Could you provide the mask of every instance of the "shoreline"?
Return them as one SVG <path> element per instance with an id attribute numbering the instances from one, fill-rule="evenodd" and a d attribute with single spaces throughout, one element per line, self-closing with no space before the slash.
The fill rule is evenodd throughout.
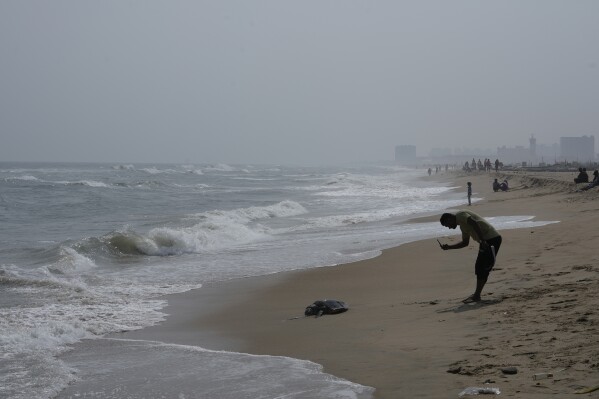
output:
<path id="1" fill-rule="evenodd" d="M 476 245 L 454 251 L 440 251 L 435 239 L 420 240 L 385 250 L 377 257 L 348 264 L 287 272 L 206 285 L 200 289 L 168 297 L 167 320 L 159 325 L 141 330 L 112 335 L 123 338 L 152 340 L 255 354 L 278 355 L 309 360 L 324 366 L 323 371 L 359 384 L 376 388 L 375 398 L 391 398 L 412 396 L 436 398 L 456 395 L 467 386 L 482 386 L 489 380 L 502 391 L 502 395 L 534 397 L 559 392 L 561 398 L 573 393 L 576 385 L 590 385 L 599 364 L 599 349 L 587 345 L 597 331 L 593 319 L 593 310 L 599 303 L 592 295 L 598 286 L 592 277 L 599 271 L 591 265 L 598 236 L 593 231 L 596 192 L 571 193 L 570 172 L 546 177 L 542 173 L 526 174 L 506 173 L 511 188 L 509 192 L 494 193 L 489 186 L 494 174 L 463 175 L 459 173 L 431 176 L 431 180 L 452 181 L 465 192 L 465 181 L 472 181 L 474 194 L 486 199 L 466 207 L 484 216 L 531 215 L 544 220 L 560 220 L 560 223 L 541 227 L 506 230 L 497 266 L 483 292 L 483 303 L 462 306 L 460 301 L 473 291 L 475 280 L 473 269 Z M 344 314 L 315 318 L 288 319 L 303 315 L 303 309 L 317 299 L 339 299 L 348 303 L 350 310 Z M 540 385 L 531 379 L 534 373 L 562 369 L 558 381 L 546 380 Z M 591 239 L 584 246 L 569 242 L 563 231 L 575 231 Z M 499 370 L 504 367 L 516 367 L 519 374 L 505 375 Z M 565 255 L 558 250 L 566 244 L 573 244 Z M 438 221 L 438 215 L 414 220 Z M 449 236 L 443 239 L 453 243 L 459 237 Z M 581 291 L 585 299 L 579 300 L 577 291 Z"/>

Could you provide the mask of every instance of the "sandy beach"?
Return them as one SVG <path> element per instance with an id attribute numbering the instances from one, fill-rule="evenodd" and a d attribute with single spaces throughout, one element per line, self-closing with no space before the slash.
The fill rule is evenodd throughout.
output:
<path id="1" fill-rule="evenodd" d="M 441 251 L 435 238 L 414 242 L 386 250 L 376 258 L 349 264 L 225 282 L 169 298 L 168 320 L 160 325 L 120 336 L 194 345 L 212 349 L 285 356 L 309 360 L 323 365 L 325 372 L 376 389 L 376 398 L 455 398 L 466 387 L 497 387 L 503 397 L 534 398 L 552 395 L 562 398 L 582 397 L 575 391 L 599 384 L 599 345 L 597 341 L 599 316 L 599 272 L 598 259 L 599 231 L 596 226 L 599 193 L 596 189 L 577 193 L 571 172 L 511 172 L 465 175 L 461 171 L 430 176 L 431 180 L 454 181 L 457 190 L 464 192 L 464 207 L 485 216 L 532 215 L 538 220 L 559 222 L 540 227 L 502 230 L 503 242 L 496 265 L 483 292 L 483 302 L 462 305 L 461 300 L 473 292 L 475 283 L 474 264 L 478 247 L 474 242 L 462 250 Z M 302 317 L 304 308 L 319 298 L 344 300 L 351 308 L 347 313 L 320 317 Z M 508 180 L 511 189 L 507 192 L 492 192 L 491 183 L 494 177 Z M 466 181 L 472 181 L 474 196 L 484 198 L 468 208 L 466 200 Z M 460 239 L 445 229 L 447 236 L 438 236 L 442 242 L 455 243 Z M 540 380 L 532 379 L 536 373 L 553 373 L 552 377 Z M 438 220 L 440 214 L 412 222 Z M 599 390 L 585 396 L 597 397 Z"/>

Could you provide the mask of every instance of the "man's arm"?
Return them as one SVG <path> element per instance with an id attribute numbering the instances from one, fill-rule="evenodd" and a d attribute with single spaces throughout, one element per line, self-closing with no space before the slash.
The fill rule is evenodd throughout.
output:
<path id="1" fill-rule="evenodd" d="M 462 237 L 462 241 L 455 244 L 449 245 L 451 244 L 443 244 L 442 247 L 443 250 L 458 249 L 463 248 L 469 245 L 469 241 L 470 237 L 467 235 L 463 234 Z"/>
<path id="2" fill-rule="evenodd" d="M 447 244 L 443 244 L 442 247 L 443 250 L 458 249 L 463 248 L 469 245 L 469 238 L 468 240 L 464 240 L 464 238 L 461 242 L 451 245 Z"/>

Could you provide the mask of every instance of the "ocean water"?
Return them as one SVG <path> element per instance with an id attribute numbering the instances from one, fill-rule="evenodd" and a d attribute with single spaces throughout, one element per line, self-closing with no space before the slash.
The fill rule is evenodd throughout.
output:
<path id="1" fill-rule="evenodd" d="M 283 398 L 371 398 L 373 389 L 323 373 L 319 365 L 295 359 L 224 352 L 157 342 L 105 339 L 109 333 L 143 328 L 164 321 L 165 294 L 189 291 L 210 282 L 344 263 L 377 256 L 382 249 L 423 238 L 449 234 L 439 223 L 406 223 L 410 218 L 433 214 L 465 205 L 466 195 L 425 177 L 425 170 L 404 169 L 391 165 L 377 165 L 316 168 L 254 165 L 149 165 L 0 163 L 0 398 Z M 541 225 L 524 216 L 494 218 L 493 224 L 500 229 Z M 78 390 L 78 383 L 87 386 L 85 392 Z M 84 340 L 90 344 L 73 346 Z"/>

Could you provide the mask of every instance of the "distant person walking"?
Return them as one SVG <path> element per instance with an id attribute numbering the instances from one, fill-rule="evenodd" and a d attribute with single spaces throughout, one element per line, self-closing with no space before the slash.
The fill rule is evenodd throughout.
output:
<path id="1" fill-rule="evenodd" d="M 501 235 L 496 231 L 494 227 L 483 218 L 472 211 L 460 210 L 454 214 L 450 213 L 445 213 L 441 216 L 440 221 L 441 225 L 450 229 L 455 229 L 459 226 L 462 233 L 462 241 L 453 245 L 445 244 L 440 245 L 443 250 L 458 249 L 463 248 L 469 245 L 470 237 L 479 243 L 479 250 L 475 265 L 475 272 L 477 279 L 476 288 L 474 294 L 463 300 L 464 303 L 477 302 L 481 300 L 481 293 L 488 279 L 489 274 L 495 263 L 495 258 L 501 245 L 502 239 Z"/>
<path id="2" fill-rule="evenodd" d="M 471 203 L 472 189 L 472 184 L 471 182 L 467 182 L 467 192 L 468 204 L 470 207 Z"/>

